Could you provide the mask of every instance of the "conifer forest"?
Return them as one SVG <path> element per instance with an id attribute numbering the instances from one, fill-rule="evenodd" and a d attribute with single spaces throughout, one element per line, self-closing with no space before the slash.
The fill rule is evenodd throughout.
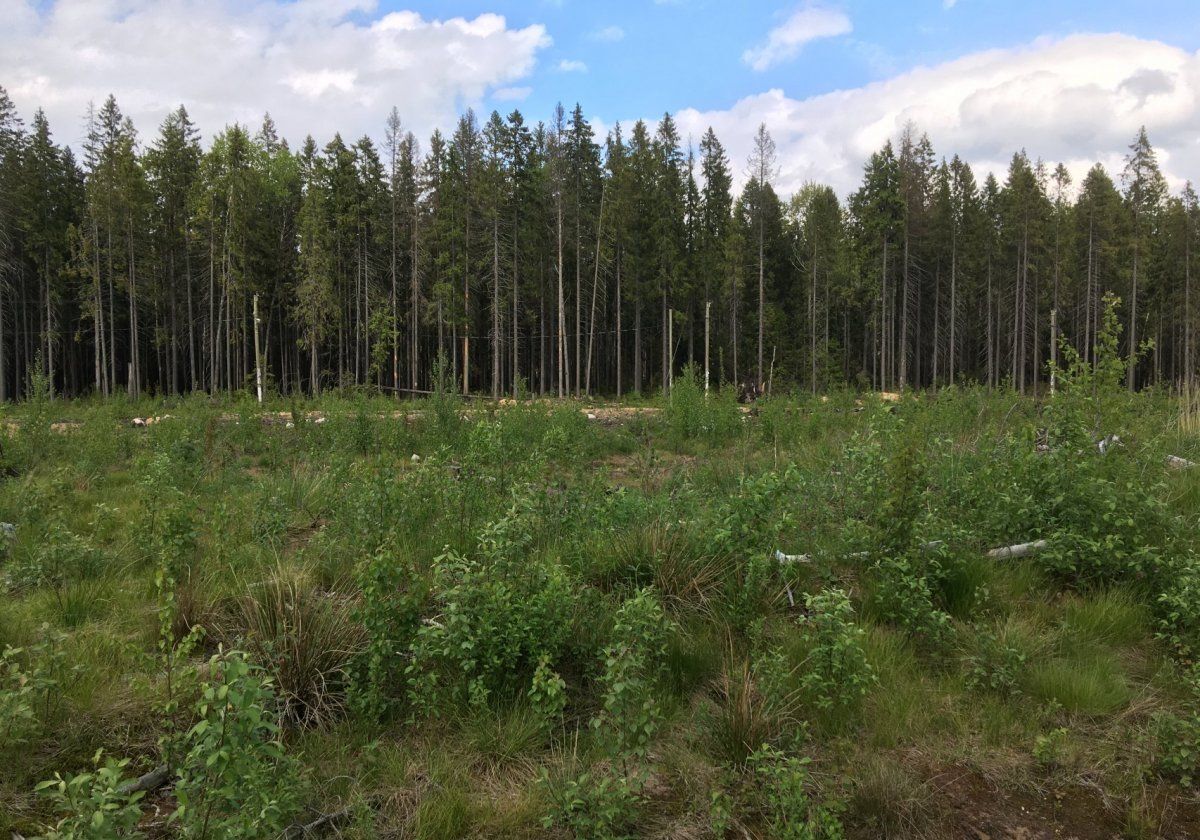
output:
<path id="1" fill-rule="evenodd" d="M 155 126 L 135 126 L 112 96 L 83 114 L 83 143 L 61 143 L 41 110 L 22 115 L 0 89 L 0 833 L 21 840 L 408 838 L 767 840 L 1190 838 L 1200 836 L 1200 403 L 1193 273 L 1200 209 L 1192 186 L 1169 187 L 1146 128 L 1129 137 L 1119 168 L 1096 164 L 1076 183 L 1065 165 L 1015 150 L 1005 171 L 978 171 L 911 122 L 862 162 L 860 184 L 846 195 L 817 182 L 780 194 L 780 152 L 764 123 L 746 160 L 733 160 L 712 128 L 693 145 L 670 116 L 595 131 L 579 105 L 534 117 L 463 111 L 452 131 L 417 137 L 394 108 L 373 137 L 345 138 L 331 126 L 290 145 L 273 124 L 198 126 L 181 105 Z"/>

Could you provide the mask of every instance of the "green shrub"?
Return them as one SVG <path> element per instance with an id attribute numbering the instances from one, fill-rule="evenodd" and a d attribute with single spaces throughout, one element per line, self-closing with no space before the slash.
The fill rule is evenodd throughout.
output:
<path id="1" fill-rule="evenodd" d="M 101 766 L 102 751 L 97 751 L 94 757 L 95 771 L 65 776 L 56 773 L 54 778 L 37 784 L 37 791 L 54 803 L 55 810 L 65 815 L 43 835 L 48 840 L 128 840 L 145 836 L 137 829 L 141 814 L 139 803 L 145 794 L 141 791 L 130 794 L 122 793 L 120 789 L 127 780 L 124 771 L 129 763 L 128 759 L 117 760 L 110 758 Z"/>
<path id="2" fill-rule="evenodd" d="M 846 593 L 838 588 L 807 596 L 805 600 L 806 612 L 802 627 L 808 650 L 800 683 L 801 688 L 820 710 L 855 708 L 877 680 L 863 646 L 864 631 L 854 620 L 854 610 Z"/>
<path id="3" fill-rule="evenodd" d="M 642 590 L 623 604 L 616 615 L 611 642 L 603 652 L 604 672 L 600 679 L 602 694 L 602 711 L 591 723 L 612 757 L 628 766 L 631 761 L 644 759 L 661 721 L 661 710 L 654 690 L 662 674 L 667 651 L 667 636 L 670 624 L 651 590 Z"/>
<path id="4" fill-rule="evenodd" d="M 547 828 L 561 826 L 569 830 L 577 838 L 592 840 L 615 840 L 628 837 L 627 829 L 633 824 L 640 799 L 625 777 L 601 774 L 585 771 L 557 785 L 551 782 L 545 770 L 539 778 L 539 786 L 550 797 L 551 809 L 543 818 L 543 825 Z"/>
<path id="5" fill-rule="evenodd" d="M 839 815 L 844 809 L 840 802 L 814 799 L 808 758 L 791 756 L 765 745 L 751 756 L 750 761 L 759 789 L 764 813 L 772 838 L 779 840 L 840 840 L 844 835 Z"/>
<path id="6" fill-rule="evenodd" d="M 181 740 L 177 753 L 182 757 L 174 790 L 179 805 L 172 818 L 186 838 L 260 838 L 280 835 L 300 809 L 301 775 L 296 761 L 287 755 L 279 738 L 275 696 L 271 680 L 248 661 L 241 652 L 233 651 L 213 656 L 209 663 L 210 678 L 202 687 L 195 709 L 198 720 Z"/>
<path id="7" fill-rule="evenodd" d="M 677 441 L 707 440 L 711 442 L 717 442 L 729 436 L 739 428 L 740 422 L 737 406 L 732 400 L 732 391 L 705 393 L 702 378 L 702 373 L 689 363 L 681 373 L 677 375 L 670 390 L 665 397 L 665 420 L 671 436 Z"/>
<path id="8" fill-rule="evenodd" d="M 623 829 L 631 824 L 647 775 L 643 764 L 663 717 L 655 692 L 663 670 L 669 622 L 650 590 L 643 590 L 625 602 L 617 612 L 610 642 L 603 652 L 604 671 L 600 679 L 602 709 L 589 723 L 609 761 L 608 772 L 585 771 L 556 785 L 543 770 L 539 783 L 549 796 L 552 808 L 544 819 L 545 826 L 561 825 L 572 829 L 577 836 L 604 840 L 625 836 Z"/>
<path id="9" fill-rule="evenodd" d="M 420 626 L 411 647 L 411 662 L 406 670 L 410 705 L 417 714 L 434 715 L 449 702 L 484 703 L 497 690 L 511 694 L 523 685 L 544 653 L 555 660 L 568 641 L 575 588 L 558 562 L 533 554 L 527 521 L 515 511 L 484 528 L 475 558 L 450 550 L 434 560 L 432 592 L 438 615 Z"/>
<path id="10" fill-rule="evenodd" d="M 1026 662 L 1026 652 L 1011 644 L 1002 634 L 997 634 L 984 627 L 975 632 L 974 646 L 964 657 L 967 687 L 972 690 L 987 691 L 1006 696 L 1018 693 Z"/>
<path id="11" fill-rule="evenodd" d="M 80 666 L 68 666 L 64 646 L 66 635 L 52 630 L 48 624 L 43 624 L 40 631 L 40 640 L 27 650 L 6 646 L 0 656 L 0 750 L 26 743 L 46 725 L 62 700 L 62 695 L 81 671 Z"/>
<path id="12" fill-rule="evenodd" d="M 366 642 L 351 662 L 350 699 L 355 710 L 370 720 L 378 720 L 390 712 L 399 698 L 403 697 L 405 656 L 415 639 L 421 616 L 421 610 L 427 596 L 423 581 L 410 562 L 387 550 L 380 550 L 359 566 L 356 575 L 360 596 L 352 615 L 364 632 Z"/>
<path id="13" fill-rule="evenodd" d="M 527 696 L 536 717 L 543 731 L 548 732 L 563 724 L 563 716 L 567 701 L 565 681 L 550 667 L 550 658 L 544 654 L 539 660 Z"/>

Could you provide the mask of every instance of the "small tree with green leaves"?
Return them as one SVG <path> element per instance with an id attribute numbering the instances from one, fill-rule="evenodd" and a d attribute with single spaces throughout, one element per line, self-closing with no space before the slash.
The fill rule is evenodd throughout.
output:
<path id="1" fill-rule="evenodd" d="M 179 806 L 172 817 L 186 838 L 257 838 L 278 836 L 299 809 L 302 777 L 296 761 L 285 753 L 276 719 L 274 691 L 270 679 L 248 661 L 242 652 L 232 651 L 213 656 L 209 663 L 210 678 L 203 686 L 195 709 L 198 720 L 183 737 L 179 750 L 180 762 L 175 792 Z"/>
<path id="2" fill-rule="evenodd" d="M 140 801 L 146 794 L 142 791 L 130 793 L 123 792 L 122 787 L 128 781 L 124 772 L 130 760 L 108 758 L 101 765 L 102 749 L 93 758 L 95 770 L 65 777 L 57 773 L 53 779 L 42 782 L 36 788 L 39 793 L 53 802 L 56 810 L 65 815 L 44 834 L 45 840 L 130 840 L 144 836 L 137 828 L 141 816 Z"/>
<path id="3" fill-rule="evenodd" d="M 838 588 L 806 596 L 806 615 L 803 622 L 803 631 L 809 647 L 800 682 L 801 687 L 819 709 L 848 709 L 856 707 L 877 680 L 863 647 L 864 631 L 855 621 L 854 611 L 847 594 Z"/>

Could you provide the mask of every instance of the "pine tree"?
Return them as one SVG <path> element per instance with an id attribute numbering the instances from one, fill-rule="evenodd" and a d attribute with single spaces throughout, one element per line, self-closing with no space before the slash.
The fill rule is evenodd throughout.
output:
<path id="1" fill-rule="evenodd" d="M 1139 273 L 1156 230 L 1162 205 L 1166 192 L 1165 181 L 1158 167 L 1156 154 L 1149 141 L 1143 126 L 1129 149 L 1122 178 L 1125 188 L 1125 199 L 1131 224 L 1131 250 L 1128 345 L 1127 387 L 1132 391 L 1136 385 L 1139 327 Z"/>

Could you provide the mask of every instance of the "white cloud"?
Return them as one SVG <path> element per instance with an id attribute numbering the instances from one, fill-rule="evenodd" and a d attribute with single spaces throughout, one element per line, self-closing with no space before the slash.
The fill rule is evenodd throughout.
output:
<path id="1" fill-rule="evenodd" d="M 620 26 L 610 25 L 597 30 L 591 33 L 589 37 L 595 41 L 607 43 L 612 43 L 622 41 L 625 36 L 625 32 Z"/>
<path id="2" fill-rule="evenodd" d="M 338 130 L 350 137 L 380 133 L 387 111 L 396 104 L 407 127 L 422 133 L 451 123 L 459 106 L 480 102 L 489 94 L 519 98 L 513 83 L 530 76 L 539 52 L 551 43 L 542 25 L 511 29 L 504 18 L 493 14 L 437 20 L 406 10 L 378 15 L 376 0 L 121 0 L 0 0 L 0 20 L 5 21 L 5 44 L 0 53 L 0 79 L 24 115 L 44 106 L 59 141 L 77 143 L 82 138 L 82 117 L 88 100 L 100 103 L 111 91 L 146 139 L 153 136 L 166 113 L 182 102 L 208 137 L 233 120 L 256 126 L 268 109 L 284 135 L 296 143 L 309 131 L 322 141 Z"/>
<path id="3" fill-rule="evenodd" d="M 491 96 L 493 100 L 502 102 L 521 101 L 527 98 L 532 92 L 532 88 L 528 86 L 522 86 L 518 87 L 509 87 L 499 88 L 494 91 Z"/>
<path id="4" fill-rule="evenodd" d="M 954 8 L 957 4 L 957 0 L 943 0 L 943 8 L 947 10 Z"/>
<path id="5" fill-rule="evenodd" d="M 765 42 L 743 52 L 743 61 L 757 71 L 763 71 L 774 65 L 795 57 L 806 44 L 815 40 L 849 33 L 852 28 L 851 21 L 843 11 L 816 5 L 809 5 L 794 12 L 781 24 L 770 31 Z"/>
<path id="6" fill-rule="evenodd" d="M 858 187 L 866 157 L 900 133 L 908 120 L 929 134 L 939 155 L 957 153 L 976 166 L 979 181 L 990 170 L 1002 181 L 1012 154 L 1024 147 L 1032 157 L 1066 164 L 1078 182 L 1094 162 L 1102 162 L 1115 177 L 1139 126 L 1145 124 L 1171 186 L 1179 187 L 1185 179 L 1200 180 L 1200 55 L 1157 41 L 1143 40 L 1120 34 L 1092 34 L 1040 40 L 1017 48 L 981 52 L 938 65 L 917 68 L 880 82 L 803 99 L 794 99 L 777 89 L 744 98 L 727 110 L 699 111 L 689 108 L 676 115 L 682 134 L 698 137 L 710 123 L 727 146 L 739 181 L 756 126 L 764 121 L 777 142 L 781 172 L 777 188 L 786 195 L 810 179 L 830 183 L 843 195 Z"/>
<path id="7" fill-rule="evenodd" d="M 587 72 L 588 68 L 585 62 L 578 60 L 572 60 L 564 59 L 559 62 L 558 67 L 558 71 L 566 73 L 583 72 Z"/>

